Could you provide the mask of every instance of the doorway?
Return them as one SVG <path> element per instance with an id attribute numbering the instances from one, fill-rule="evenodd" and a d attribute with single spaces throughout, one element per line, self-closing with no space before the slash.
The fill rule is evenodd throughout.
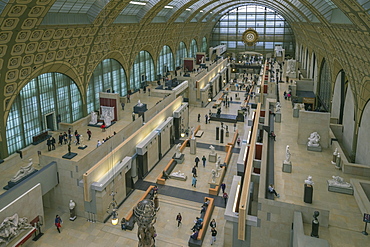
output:
<path id="1" fill-rule="evenodd" d="M 52 113 L 46 114 L 45 117 L 45 125 L 46 129 L 53 131 L 55 131 L 55 116 L 53 111 Z"/>

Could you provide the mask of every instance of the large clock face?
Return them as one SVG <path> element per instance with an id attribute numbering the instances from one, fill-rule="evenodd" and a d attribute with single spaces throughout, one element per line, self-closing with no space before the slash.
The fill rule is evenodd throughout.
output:
<path id="1" fill-rule="evenodd" d="M 243 42 L 247 44 L 249 46 L 253 46 L 258 40 L 258 34 L 254 29 L 250 28 L 248 29 L 243 33 L 242 38 Z"/>

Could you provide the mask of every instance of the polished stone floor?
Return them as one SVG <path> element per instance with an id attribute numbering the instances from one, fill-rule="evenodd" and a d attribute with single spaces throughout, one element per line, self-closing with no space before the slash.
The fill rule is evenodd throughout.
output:
<path id="1" fill-rule="evenodd" d="M 278 200 L 290 203 L 304 205 L 303 198 L 303 183 L 308 175 L 312 176 L 315 183 L 314 188 L 313 206 L 330 210 L 329 228 L 320 227 L 320 238 L 327 239 L 331 246 L 370 246 L 370 238 L 360 234 L 364 227 L 361 213 L 353 196 L 331 192 L 327 191 L 326 180 L 335 175 L 340 175 L 347 181 L 354 176 L 349 176 L 335 169 L 330 162 L 333 152 L 329 149 L 325 149 L 321 152 L 313 152 L 307 151 L 305 146 L 297 144 L 298 118 L 293 118 L 291 102 L 282 99 L 282 123 L 275 123 L 275 132 L 277 136 L 275 146 L 275 188 L 281 196 Z M 212 121 L 209 125 L 204 123 L 204 115 L 208 114 L 209 110 L 216 111 L 209 105 L 204 108 L 190 107 L 190 126 L 196 126 L 200 124 L 204 133 L 202 137 L 197 139 L 197 143 L 202 143 L 204 148 L 197 148 L 196 155 L 191 155 L 189 147 L 185 149 L 185 162 L 174 169 L 185 173 L 188 177 L 187 181 L 168 180 L 165 186 L 180 188 L 186 191 L 190 197 L 186 200 L 176 196 L 161 195 L 159 190 L 160 206 L 155 227 L 157 231 L 156 246 L 164 247 L 177 246 L 186 246 L 195 217 L 199 214 L 201 205 L 196 198 L 208 192 L 211 168 L 214 168 L 214 164 L 207 161 L 206 168 L 199 164 L 198 171 L 198 180 L 196 189 L 191 186 L 191 169 L 194 164 L 195 156 L 201 157 L 205 154 L 208 160 L 209 149 L 206 147 L 212 144 L 224 145 L 232 138 L 233 130 L 233 125 L 229 123 L 230 136 L 225 138 L 224 144 L 222 144 L 215 140 L 215 126 L 221 126 L 219 122 Z M 44 247 L 63 246 L 137 246 L 136 225 L 133 231 L 122 231 L 118 225 L 114 226 L 109 223 L 92 223 L 81 217 L 72 222 L 68 220 L 67 206 L 65 211 L 59 212 L 52 209 L 45 208 L 45 223 L 43 227 L 44 236 L 36 242 L 29 241 L 27 246 L 39 246 Z M 97 128 L 89 128 L 94 132 L 91 141 L 85 141 L 90 148 L 86 150 L 86 154 L 96 147 L 97 140 L 102 139 L 114 131 L 118 131 L 131 122 L 131 109 L 138 99 L 148 104 L 148 109 L 161 99 L 137 93 L 131 99 L 132 103 L 126 104 L 126 111 L 119 111 L 122 119 L 104 133 Z M 175 151 L 173 147 L 145 178 L 145 182 L 154 184 L 158 176 L 171 158 Z M 224 207 L 220 205 L 215 207 L 212 218 L 216 219 L 218 232 L 216 246 L 223 246 Z M 118 210 L 119 217 L 124 217 L 136 204 L 144 191 L 139 189 L 134 191 Z M 283 173 L 281 165 L 284 158 L 286 145 L 290 145 L 293 167 L 292 173 Z M 230 185 L 233 177 L 236 173 L 236 166 L 237 154 L 233 153 L 225 179 L 226 184 Z M 235 114 L 240 106 L 233 96 L 233 102 L 228 108 L 222 107 L 222 114 Z M 55 214 L 61 215 L 64 222 L 60 235 L 54 227 L 53 221 Z M 18 166 L 1 173 L 1 181 L 8 181 L 17 170 Z M 57 147 L 55 151 L 45 153 L 45 155 L 58 156 L 65 153 L 66 147 Z M 180 212 L 183 216 L 183 224 L 178 228 L 174 217 Z M 211 232 L 207 232 L 203 246 L 210 246 Z M 280 94 L 287 89 L 288 83 L 279 83 Z M 310 235 L 310 225 L 305 223 L 305 234 Z M 243 123 L 238 122 L 237 127 L 242 133 Z M 201 122 L 197 122 L 198 112 L 202 115 Z M 224 157 L 225 153 L 217 150 L 218 155 Z M 38 164 L 38 157 L 34 156 L 34 164 Z M 78 132 L 86 133 L 87 127 Z M 229 193 L 229 185 L 225 190 Z"/>

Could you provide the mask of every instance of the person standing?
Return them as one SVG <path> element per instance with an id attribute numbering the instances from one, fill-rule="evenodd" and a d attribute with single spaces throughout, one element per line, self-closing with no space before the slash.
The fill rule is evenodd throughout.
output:
<path id="1" fill-rule="evenodd" d="M 177 217 L 176 215 L 176 220 L 178 223 L 178 228 L 182 222 L 180 221 L 182 221 L 182 217 L 180 213 L 178 213 Z"/>
<path id="2" fill-rule="evenodd" d="M 206 113 L 205 118 L 205 122 L 207 125 L 208 121 L 208 115 Z"/>
<path id="3" fill-rule="evenodd" d="M 56 141 L 54 137 L 53 138 L 52 136 L 51 141 L 52 150 L 55 150 L 55 145 Z"/>
<path id="4" fill-rule="evenodd" d="M 200 122 L 200 121 L 201 116 L 199 112 L 198 117 L 198 122 Z"/>
<path id="5" fill-rule="evenodd" d="M 237 142 L 238 146 L 240 146 L 240 141 L 241 143 L 240 137 L 238 137 Z"/>
<path id="6" fill-rule="evenodd" d="M 48 151 L 51 151 L 51 138 L 48 138 L 47 141 Z"/>
<path id="7" fill-rule="evenodd" d="M 215 241 L 216 243 L 217 230 L 214 228 L 212 228 L 211 231 L 212 238 L 211 239 L 211 244 L 212 246 Z"/>
<path id="8" fill-rule="evenodd" d="M 192 186 L 195 187 L 196 187 L 196 184 L 197 180 L 195 175 L 193 173 L 192 182 Z"/>
<path id="9" fill-rule="evenodd" d="M 213 220 L 210 222 L 210 227 L 212 228 L 216 228 L 216 223 L 215 219 L 211 219 Z"/>
<path id="10" fill-rule="evenodd" d="M 64 131 L 63 138 L 64 140 L 64 144 L 67 144 L 68 142 L 68 134 L 65 132 Z"/>
<path id="11" fill-rule="evenodd" d="M 75 135 L 76 141 L 76 145 L 79 145 L 80 143 L 80 135 L 76 130 Z"/>
<path id="12" fill-rule="evenodd" d="M 279 198 L 280 196 L 276 191 L 274 188 L 274 187 L 271 183 L 268 188 L 269 193 L 271 193 L 275 194 L 275 196 Z"/>
<path id="13" fill-rule="evenodd" d="M 92 135 L 92 133 L 88 128 L 87 130 L 88 140 L 90 140 Z"/>
<path id="14" fill-rule="evenodd" d="M 196 178 L 197 174 L 197 170 L 195 165 L 192 169 L 192 173 L 194 177 L 195 176 Z"/>
<path id="15" fill-rule="evenodd" d="M 63 226 L 61 224 L 63 223 L 62 220 L 59 215 L 56 215 L 55 221 L 55 225 L 59 233 L 60 233 L 60 228 Z"/>
<path id="16" fill-rule="evenodd" d="M 225 192 L 226 184 L 223 182 L 221 185 L 222 192 L 224 195 Z"/>
<path id="17" fill-rule="evenodd" d="M 202 158 L 203 163 L 203 167 L 205 167 L 206 163 L 206 158 L 204 154 Z"/>
<path id="18" fill-rule="evenodd" d="M 130 103 L 130 94 L 127 94 L 127 103 Z"/>
<path id="19" fill-rule="evenodd" d="M 195 167 L 198 167 L 198 164 L 200 160 L 198 156 L 196 156 L 195 161 L 196 165 L 195 163 Z"/>
<path id="20" fill-rule="evenodd" d="M 126 103 L 122 102 L 121 103 L 122 110 L 124 110 L 125 104 Z"/>
<path id="21" fill-rule="evenodd" d="M 64 136 L 61 132 L 59 135 L 59 139 L 58 143 L 59 145 L 63 145 L 63 140 Z"/>
<path id="22" fill-rule="evenodd" d="M 223 196 L 225 204 L 226 205 L 227 204 L 228 196 L 229 195 L 225 192 L 224 194 L 223 192 Z"/>

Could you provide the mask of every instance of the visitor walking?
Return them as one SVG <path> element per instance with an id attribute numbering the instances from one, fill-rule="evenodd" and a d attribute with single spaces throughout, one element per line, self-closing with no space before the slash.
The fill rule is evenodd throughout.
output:
<path id="1" fill-rule="evenodd" d="M 206 163 L 206 158 L 204 154 L 202 158 L 203 163 L 203 167 L 205 167 Z"/>
<path id="2" fill-rule="evenodd" d="M 196 184 L 197 180 L 195 175 L 193 173 L 192 182 L 192 186 L 195 187 L 196 187 Z"/>
<path id="3" fill-rule="evenodd" d="M 195 163 L 195 167 L 198 167 L 198 164 L 200 160 L 198 156 L 196 156 L 195 161 L 196 165 Z"/>
<path id="4" fill-rule="evenodd" d="M 212 238 L 211 239 L 211 244 L 212 246 L 215 241 L 216 243 L 217 230 L 214 228 L 212 228 L 211 231 Z"/>
<path id="5" fill-rule="evenodd" d="M 88 128 L 87 130 L 88 140 L 90 140 L 92 135 L 92 133 Z"/>
<path id="6" fill-rule="evenodd" d="M 63 223 L 62 220 L 59 215 L 56 215 L 55 221 L 55 225 L 59 233 L 61 232 L 60 229 L 62 226 L 61 224 Z"/>
<path id="7" fill-rule="evenodd" d="M 216 223 L 215 219 L 211 219 L 213 220 L 210 222 L 210 227 L 212 228 L 216 228 Z"/>
<path id="8" fill-rule="evenodd" d="M 195 176 L 196 178 L 197 174 L 197 170 L 195 165 L 192 169 L 192 173 L 194 177 Z"/>
<path id="9" fill-rule="evenodd" d="M 201 116 L 199 112 L 198 117 L 198 122 L 200 122 L 200 121 Z"/>
<path id="10" fill-rule="evenodd" d="M 223 181 L 221 185 L 222 193 L 224 194 L 225 193 L 226 185 Z"/>
<path id="11" fill-rule="evenodd" d="M 280 196 L 276 191 L 274 188 L 273 184 L 270 184 L 268 188 L 269 193 L 273 193 L 275 196 L 279 198 Z"/>
<path id="12" fill-rule="evenodd" d="M 176 220 L 178 223 L 178 228 L 182 222 L 180 221 L 182 221 L 182 217 L 181 213 L 177 213 L 179 214 L 176 216 Z"/>
<path id="13" fill-rule="evenodd" d="M 226 205 L 227 204 L 228 196 L 229 195 L 225 192 L 224 194 L 223 192 L 223 196 L 225 204 Z"/>

